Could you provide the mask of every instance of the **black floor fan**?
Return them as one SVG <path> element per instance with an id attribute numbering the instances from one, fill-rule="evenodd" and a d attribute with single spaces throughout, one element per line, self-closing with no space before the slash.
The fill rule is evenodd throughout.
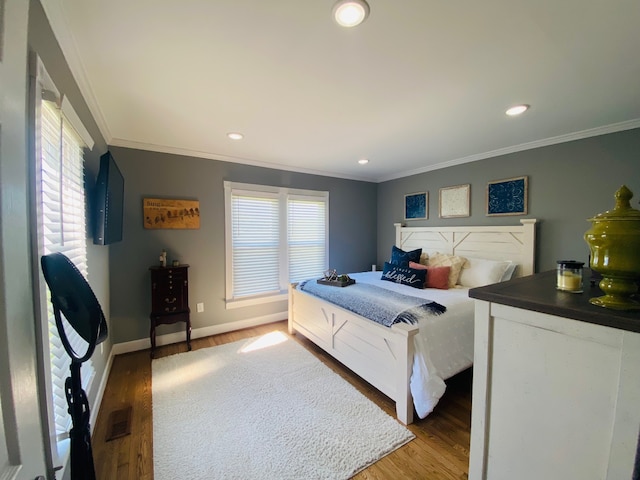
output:
<path id="1" fill-rule="evenodd" d="M 71 375 L 65 381 L 65 393 L 72 421 L 70 436 L 71 480 L 95 480 L 95 471 L 91 446 L 90 417 L 89 404 L 81 383 L 81 365 L 91 357 L 97 344 L 101 343 L 107 336 L 107 327 L 104 315 L 100 305 L 91 288 L 81 273 L 69 259 L 62 252 L 42 256 L 41 263 L 44 277 L 51 293 L 51 297 L 57 328 L 64 347 L 71 359 Z M 66 319 L 68 324 L 88 345 L 84 353 L 76 352 L 70 342 L 61 315 Z"/>

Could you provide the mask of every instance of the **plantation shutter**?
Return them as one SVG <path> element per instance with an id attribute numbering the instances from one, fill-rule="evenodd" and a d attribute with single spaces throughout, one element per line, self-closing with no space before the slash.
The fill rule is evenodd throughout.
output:
<path id="1" fill-rule="evenodd" d="M 326 201 L 322 199 L 297 196 L 288 196 L 288 234 L 289 282 L 296 282 L 310 278 L 317 278 L 321 277 L 326 268 L 327 263 L 326 220 Z"/>
<path id="2" fill-rule="evenodd" d="M 40 111 L 40 153 L 37 157 L 37 163 L 38 245 L 39 255 L 43 255 L 58 252 L 64 253 L 86 278 L 87 274 L 84 174 L 82 142 L 70 124 L 65 120 L 57 106 L 50 102 L 42 101 Z M 71 423 L 64 388 L 65 379 L 70 375 L 70 359 L 61 342 L 56 325 L 50 298 L 50 292 L 46 288 L 46 300 L 48 321 L 50 366 L 51 370 L 53 413 L 57 440 L 67 438 Z M 76 353 L 86 351 L 87 343 L 70 328 L 64 328 Z M 94 372 L 90 361 L 83 363 L 82 376 L 83 386 L 86 390 Z"/>
<path id="3" fill-rule="evenodd" d="M 231 198 L 233 297 L 247 296 L 280 291 L 279 272 L 279 203 L 278 196 L 273 194 L 232 191 Z"/>

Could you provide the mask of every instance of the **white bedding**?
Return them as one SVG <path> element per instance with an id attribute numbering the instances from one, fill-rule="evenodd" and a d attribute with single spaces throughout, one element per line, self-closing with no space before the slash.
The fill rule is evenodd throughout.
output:
<path id="1" fill-rule="evenodd" d="M 410 385 L 416 412 L 420 418 L 425 418 L 433 409 L 446 390 L 444 380 L 471 366 L 473 361 L 473 330 L 474 302 L 468 295 L 468 288 L 456 288 L 447 290 L 431 289 L 422 290 L 403 285 L 381 280 L 381 272 L 363 272 L 349 275 L 359 283 L 367 283 L 404 294 L 435 301 L 447 307 L 447 312 L 441 315 L 433 315 L 420 322 L 419 334 L 414 337 L 415 353 Z"/>

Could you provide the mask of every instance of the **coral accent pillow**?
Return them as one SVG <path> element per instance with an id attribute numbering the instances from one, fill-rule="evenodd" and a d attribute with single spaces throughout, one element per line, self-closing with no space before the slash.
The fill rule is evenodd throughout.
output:
<path id="1" fill-rule="evenodd" d="M 449 288 L 449 282 L 451 267 L 447 266 L 440 267 L 427 267 L 427 280 L 425 286 L 426 288 L 447 289 Z"/>
<path id="2" fill-rule="evenodd" d="M 429 256 L 428 267 L 439 267 L 446 266 L 450 267 L 449 280 L 449 288 L 454 288 L 457 283 L 463 266 L 467 260 L 463 257 L 453 255 L 443 254 L 437 252 Z"/>
<path id="3" fill-rule="evenodd" d="M 437 267 L 430 267 L 412 262 L 410 262 L 409 267 L 415 269 L 422 269 L 427 270 L 426 282 L 425 283 L 425 288 L 449 289 L 449 279 L 451 267 L 447 266 Z"/>

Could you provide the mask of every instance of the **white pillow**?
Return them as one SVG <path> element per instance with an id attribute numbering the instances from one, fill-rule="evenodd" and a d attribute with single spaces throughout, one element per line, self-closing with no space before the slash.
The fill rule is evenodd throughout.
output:
<path id="1" fill-rule="evenodd" d="M 500 282 L 508 269 L 513 262 L 507 261 L 498 261 L 474 258 L 468 258 L 468 267 L 462 269 L 458 282 L 461 286 L 472 288 Z"/>

